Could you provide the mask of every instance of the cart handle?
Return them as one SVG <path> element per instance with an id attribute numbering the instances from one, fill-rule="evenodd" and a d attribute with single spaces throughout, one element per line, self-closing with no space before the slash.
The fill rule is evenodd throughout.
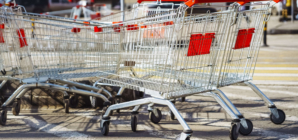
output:
<path id="1" fill-rule="evenodd" d="M 265 1 L 263 0 L 162 0 L 159 1 L 167 2 L 185 2 L 185 6 L 186 5 L 189 7 L 193 6 L 194 4 L 201 3 L 210 3 L 225 2 L 237 2 L 241 5 L 243 5 L 249 2 L 258 1 Z M 142 0 L 138 0 L 138 3 L 140 3 L 144 1 L 158 1 L 160 0 Z M 272 0 L 277 3 L 283 0 Z"/>

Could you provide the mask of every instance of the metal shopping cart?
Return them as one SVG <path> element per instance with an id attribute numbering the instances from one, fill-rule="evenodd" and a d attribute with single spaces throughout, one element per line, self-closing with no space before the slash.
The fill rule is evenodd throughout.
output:
<path id="1" fill-rule="evenodd" d="M 79 23 L 73 23 L 66 25 L 66 23 L 60 24 L 53 24 L 53 22 L 45 22 L 44 19 L 40 21 L 35 17 L 30 17 L 27 15 L 19 15 L 15 13 L 13 8 L 7 7 L 1 7 L 1 20 L 3 25 L 6 25 L 2 34 L 5 40 L 1 45 L 1 49 L 8 49 L 12 51 L 1 51 L 1 56 L 7 56 L 11 58 L 10 60 L 2 57 L 8 63 L 15 64 L 16 69 L 12 69 L 13 75 L 6 76 L 6 75 L 0 77 L 1 78 L 12 78 L 19 81 L 23 84 L 2 104 L 1 109 L 0 122 L 3 126 L 6 122 L 7 111 L 6 109 L 13 101 L 13 114 L 18 116 L 20 109 L 20 98 L 31 88 L 46 88 L 63 92 L 65 103 L 65 112 L 68 113 L 69 101 L 69 96 L 68 92 L 101 98 L 104 102 L 104 105 L 109 105 L 113 99 L 111 93 L 102 88 L 98 88 L 66 80 L 69 79 L 86 79 L 100 75 L 99 69 L 105 69 L 109 71 L 107 65 L 111 67 L 112 63 L 107 64 L 111 59 L 105 60 L 107 63 L 97 63 L 98 53 L 112 49 L 113 48 L 105 48 L 97 39 L 98 35 L 94 34 L 92 26 Z"/>
<path id="2" fill-rule="evenodd" d="M 271 121 L 276 124 L 280 124 L 284 122 L 286 117 L 285 113 L 281 110 L 277 108 L 271 100 L 255 85 L 249 81 L 253 79 L 253 76 L 260 48 L 262 42 L 262 38 L 264 25 L 263 21 L 268 21 L 270 17 L 270 14 L 267 9 L 271 6 L 269 2 L 266 4 L 256 4 L 261 6 L 256 9 L 248 10 L 237 12 L 237 17 L 233 25 L 229 31 L 229 38 L 227 41 L 227 47 L 223 52 L 223 56 L 221 60 L 221 67 L 219 71 L 219 76 L 217 80 L 216 84 L 218 88 L 235 84 L 241 85 L 248 86 L 263 100 L 271 111 L 270 118 Z M 255 4 L 251 4 L 252 7 Z"/>
<path id="3" fill-rule="evenodd" d="M 108 135 L 110 120 L 109 113 L 113 110 L 134 106 L 131 119 L 132 130 L 136 132 L 137 120 L 137 112 L 141 105 L 145 104 L 149 104 L 148 109 L 150 112 L 150 118 L 152 122 L 158 123 L 161 117 L 160 111 L 152 108 L 152 104 L 158 104 L 167 105 L 186 131 L 181 134 L 181 139 L 187 139 L 192 132 L 173 105 L 169 100 L 194 94 L 205 96 L 210 96 L 216 99 L 220 104 L 229 114 L 234 119 L 232 124 L 230 138 L 237 139 L 238 135 L 238 131 L 244 135 L 248 135 L 252 130 L 252 125 L 248 124 L 250 121 L 245 120 L 241 114 L 223 93 L 217 87 L 218 78 L 221 77 L 221 68 L 222 70 L 221 60 L 225 57 L 226 49 L 229 45 L 230 36 L 232 27 L 228 27 L 234 24 L 240 22 L 238 7 L 233 8 L 229 11 L 206 14 L 207 15 L 192 15 L 188 17 L 184 17 L 186 7 L 183 6 L 174 11 L 169 12 L 168 15 L 164 13 L 155 15 L 153 18 L 149 16 L 143 19 L 143 25 L 135 24 L 124 26 L 123 25 L 116 28 L 118 32 L 124 32 L 126 41 L 124 44 L 130 47 L 121 53 L 121 58 L 119 64 L 120 69 L 128 69 L 128 71 L 121 71 L 113 76 L 102 77 L 102 83 L 107 83 L 137 90 L 142 90 L 153 97 L 113 105 L 108 108 L 101 122 L 102 132 L 104 135 Z M 270 7 L 269 6 L 253 11 L 256 20 L 252 26 L 257 26 L 263 23 L 264 19 L 263 15 L 267 13 Z M 193 5 L 192 0 L 185 4 Z M 136 37 L 131 35 L 135 29 Z M 252 22 L 250 18 L 245 18 L 248 22 Z M 142 21 L 142 19 L 138 19 L 135 21 Z M 130 36 L 130 39 L 126 39 Z"/>

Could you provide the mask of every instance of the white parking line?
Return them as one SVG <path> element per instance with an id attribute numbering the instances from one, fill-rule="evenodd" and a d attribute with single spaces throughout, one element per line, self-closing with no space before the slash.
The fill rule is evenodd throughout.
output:
<path id="1" fill-rule="evenodd" d="M 293 92 L 281 90 L 276 90 L 277 89 L 272 90 L 263 88 L 260 88 L 261 91 L 265 93 L 266 92 L 274 93 L 283 94 L 289 95 L 296 96 L 298 95 L 298 92 Z M 238 89 L 245 90 L 249 90 L 253 92 L 251 88 L 247 86 L 229 86 L 228 88 Z M 282 88 L 284 89 L 285 87 L 281 87 L 282 90 Z M 274 87 L 276 88 L 275 85 Z"/>
<path id="2" fill-rule="evenodd" d="M 50 124 L 42 120 L 40 120 L 30 116 L 20 116 L 8 115 L 8 118 L 13 119 L 16 121 L 20 122 L 20 123 L 24 122 L 29 126 L 38 129 L 38 131 L 42 131 L 47 133 L 52 134 L 58 137 L 64 138 L 67 140 L 88 140 L 92 140 L 90 135 L 83 134 L 67 128 L 63 126 L 64 123 L 58 125 L 52 124 Z"/>
<path id="3" fill-rule="evenodd" d="M 236 99 L 250 100 L 251 101 L 264 103 L 264 101 L 262 101 L 260 97 L 248 97 L 247 95 L 243 96 L 245 95 L 238 95 L 230 93 L 225 92 L 225 95 L 229 96 L 227 97 L 231 99 L 233 98 Z M 297 103 L 289 102 L 291 103 L 287 102 L 275 102 L 273 103 L 279 107 L 280 106 L 282 106 L 284 108 L 298 108 L 298 104 Z"/>

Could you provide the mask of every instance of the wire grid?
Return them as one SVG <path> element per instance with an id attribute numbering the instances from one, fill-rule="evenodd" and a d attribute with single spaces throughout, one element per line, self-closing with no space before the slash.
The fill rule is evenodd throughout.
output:
<path id="1" fill-rule="evenodd" d="M 219 72 L 220 77 L 218 80 L 218 86 L 224 86 L 240 82 L 251 80 L 253 76 L 257 60 L 260 47 L 262 42 L 262 38 L 265 18 L 268 18 L 269 5 L 260 5 L 258 9 L 255 9 L 238 12 L 235 13 L 235 25 L 231 26 L 231 28 L 229 32 L 230 36 L 227 41 L 227 45 L 226 50 L 221 52 L 223 56 L 221 60 L 222 62 L 221 70 Z M 235 47 L 239 30 L 244 29 L 250 29 L 253 28 L 254 32 L 249 46 L 244 48 L 239 49 L 235 49 Z M 242 42 L 243 44 L 246 42 Z M 245 40 L 246 38 L 242 39 Z"/>

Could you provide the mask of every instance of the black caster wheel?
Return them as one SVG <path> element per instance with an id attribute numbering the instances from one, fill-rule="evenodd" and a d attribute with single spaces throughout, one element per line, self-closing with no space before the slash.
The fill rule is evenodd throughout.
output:
<path id="1" fill-rule="evenodd" d="M 187 97 L 182 97 L 181 100 L 181 102 L 185 102 L 185 98 Z"/>
<path id="2" fill-rule="evenodd" d="M 157 117 L 153 112 L 154 111 L 150 111 L 149 115 L 149 119 L 152 120 L 150 121 L 156 124 L 158 124 L 162 118 L 162 115 L 160 110 L 158 109 L 156 109 L 156 111 L 158 115 Z"/>
<path id="3" fill-rule="evenodd" d="M 137 128 L 137 121 L 138 121 L 136 116 L 134 115 L 132 115 L 131 118 L 131 128 L 133 132 L 136 132 Z"/>
<path id="4" fill-rule="evenodd" d="M 171 120 L 175 120 L 176 119 L 174 114 L 171 110 L 170 113 Z"/>
<path id="5" fill-rule="evenodd" d="M 17 100 L 19 101 L 14 102 L 12 107 L 12 111 L 13 115 L 17 116 L 18 114 L 19 116 L 20 110 L 21 100 Z"/>
<path id="6" fill-rule="evenodd" d="M 240 123 L 240 126 L 239 133 L 242 135 L 246 136 L 250 134 L 252 132 L 253 128 L 253 124 L 249 119 L 245 119 L 248 127 L 246 130 Z"/>
<path id="7" fill-rule="evenodd" d="M 5 109 L 3 110 L 1 110 L 0 113 L 0 125 L 5 125 L 7 120 L 7 110 Z"/>
<path id="8" fill-rule="evenodd" d="M 76 108 L 78 105 L 78 96 L 74 95 L 71 95 L 69 99 L 69 106 L 72 108 Z"/>
<path id="9" fill-rule="evenodd" d="M 270 116 L 270 120 L 275 124 L 281 124 L 285 121 L 286 117 L 285 113 L 283 113 L 285 112 L 279 109 L 277 109 L 279 116 L 279 118 L 276 118 L 271 112 Z"/>
<path id="10" fill-rule="evenodd" d="M 239 135 L 238 131 L 237 130 L 237 124 L 233 123 L 231 126 L 230 131 L 230 136 L 229 134 L 230 140 L 237 140 L 237 139 Z"/>
<path id="11" fill-rule="evenodd" d="M 101 130 L 102 135 L 107 136 L 109 132 L 109 122 L 105 122 L 103 125 L 102 129 Z"/>
<path id="12" fill-rule="evenodd" d="M 65 99 L 64 101 L 65 113 L 69 113 L 69 99 Z"/>

